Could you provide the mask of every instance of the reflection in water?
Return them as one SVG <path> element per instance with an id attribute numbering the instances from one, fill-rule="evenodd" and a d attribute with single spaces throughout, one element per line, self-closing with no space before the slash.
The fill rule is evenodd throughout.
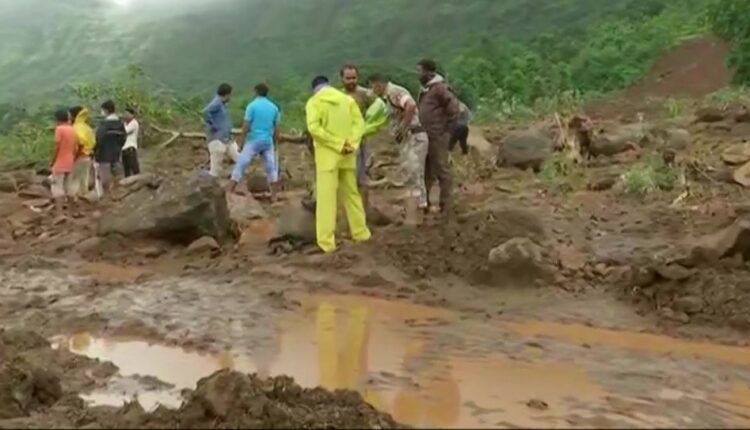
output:
<path id="1" fill-rule="evenodd" d="M 407 373 L 415 375 L 415 384 L 410 384 L 399 391 L 396 395 L 393 407 L 393 416 L 397 421 L 419 427 L 431 428 L 438 427 L 449 427 L 455 425 L 460 415 L 460 392 L 458 384 L 453 376 L 452 365 L 445 354 L 434 355 L 430 358 L 425 353 L 425 343 L 421 341 L 412 341 L 403 358 L 403 368 Z"/>
<path id="2" fill-rule="evenodd" d="M 228 351 L 213 355 L 206 355 L 139 341 L 93 338 L 85 333 L 66 340 L 73 352 L 116 363 L 123 375 L 151 375 L 176 386 L 172 391 L 144 391 L 142 386 L 123 385 L 104 393 L 94 393 L 86 398 L 97 403 L 118 404 L 124 399 L 120 392 L 139 393 L 139 399 L 147 409 L 158 403 L 173 406 L 180 389 L 194 387 L 197 380 L 223 368 L 231 368 L 248 373 L 257 372 L 262 376 L 288 374 L 306 388 L 321 385 L 329 389 L 351 389 L 359 391 L 370 404 L 392 414 L 399 422 L 416 427 L 570 427 L 580 419 L 599 419 L 597 426 L 652 425 L 655 418 L 633 415 L 609 404 L 614 395 L 595 382 L 584 366 L 591 366 L 591 361 L 574 363 L 556 362 L 548 354 L 533 357 L 527 354 L 514 358 L 498 353 L 478 353 L 472 356 L 441 338 L 451 326 L 436 329 L 433 323 L 453 318 L 446 310 L 363 297 L 329 296 L 299 296 L 303 311 L 300 315 L 281 319 L 272 330 L 247 341 L 255 348 L 252 355 L 242 356 Z M 748 350 L 675 340 L 660 336 L 602 330 L 585 327 L 534 322 L 502 325 L 505 332 L 519 335 L 515 341 L 530 337 L 547 337 L 566 342 L 596 344 L 658 355 L 673 352 L 720 360 L 735 364 L 747 362 Z M 738 422 L 743 416 L 750 417 L 747 386 L 739 385 L 711 405 L 718 405 L 727 421 L 746 425 L 750 420 Z M 640 390 L 667 393 L 658 371 L 655 377 L 635 382 Z M 615 362 L 601 367 L 619 379 L 623 371 Z M 538 399 L 549 405 L 547 409 L 529 408 L 529 401 Z M 269 334 L 274 338 L 269 347 L 257 349 Z M 664 417 L 663 425 L 679 425 Z M 682 397 L 668 401 L 685 401 Z M 488 344 L 497 339 L 485 339 Z"/>

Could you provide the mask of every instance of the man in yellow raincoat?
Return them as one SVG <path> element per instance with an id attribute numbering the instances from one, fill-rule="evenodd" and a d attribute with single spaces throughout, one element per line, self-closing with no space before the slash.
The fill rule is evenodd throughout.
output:
<path id="1" fill-rule="evenodd" d="M 72 178 L 73 183 L 72 189 L 76 197 L 81 196 L 85 196 L 89 193 L 91 172 L 92 168 L 92 159 L 95 143 L 95 133 L 89 123 L 90 119 L 89 110 L 80 106 L 72 107 L 70 112 L 73 125 L 79 144 L 79 149 L 75 163 Z"/>
<path id="2" fill-rule="evenodd" d="M 306 104 L 306 116 L 307 128 L 314 141 L 316 172 L 316 232 L 318 245 L 323 252 L 330 253 L 336 250 L 335 234 L 337 210 L 337 198 L 340 190 L 343 201 L 352 237 L 355 242 L 364 242 L 370 239 L 371 233 L 367 226 L 365 212 L 357 183 L 356 156 L 364 130 L 364 120 L 355 100 L 339 90 L 332 87 L 326 77 L 318 76 L 312 83 L 314 94 Z"/>

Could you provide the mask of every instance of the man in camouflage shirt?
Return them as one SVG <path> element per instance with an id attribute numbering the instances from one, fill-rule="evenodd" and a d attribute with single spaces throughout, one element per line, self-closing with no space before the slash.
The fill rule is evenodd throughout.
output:
<path id="1" fill-rule="evenodd" d="M 409 191 L 406 207 L 407 214 L 406 221 L 408 225 L 415 225 L 419 223 L 418 216 L 419 209 L 426 210 L 428 206 L 428 197 L 425 185 L 425 165 L 429 144 L 428 137 L 420 122 L 417 103 L 407 89 L 392 83 L 382 75 L 376 74 L 370 77 L 370 84 L 374 93 L 379 97 L 384 98 L 391 111 L 391 129 L 397 143 L 401 144 L 401 161 L 400 172 Z"/>

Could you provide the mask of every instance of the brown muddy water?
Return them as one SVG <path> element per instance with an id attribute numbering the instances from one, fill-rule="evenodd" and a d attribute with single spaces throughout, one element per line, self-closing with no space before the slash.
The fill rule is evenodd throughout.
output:
<path id="1" fill-rule="evenodd" d="M 290 317 L 278 318 L 273 341 L 261 348 L 232 350 L 208 354 L 152 343 L 142 339 L 101 337 L 87 332 L 56 339 L 57 345 L 83 355 L 115 363 L 121 372 L 105 390 L 88 393 L 83 397 L 93 404 L 118 405 L 135 396 L 148 410 L 160 403 L 175 408 L 181 403 L 181 390 L 194 387 L 197 380 L 221 369 L 229 368 L 265 376 L 292 375 L 302 386 L 355 389 L 375 407 L 392 414 L 397 421 L 416 427 L 609 427 L 740 427 L 750 425 L 750 349 L 674 339 L 670 337 L 540 321 L 466 321 L 457 314 L 443 309 L 357 296 L 329 295 L 300 295 L 295 297 L 302 305 Z"/>

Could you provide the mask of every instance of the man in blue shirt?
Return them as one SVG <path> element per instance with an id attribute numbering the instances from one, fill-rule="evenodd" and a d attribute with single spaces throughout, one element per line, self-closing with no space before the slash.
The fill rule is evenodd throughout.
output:
<path id="1" fill-rule="evenodd" d="M 236 143 L 232 141 L 232 123 L 230 113 L 227 107 L 232 95 L 232 88 L 229 84 L 223 83 L 218 87 L 217 94 L 211 102 L 204 108 L 203 112 L 210 159 L 210 174 L 216 177 L 221 176 L 222 165 L 226 156 L 229 156 L 232 161 L 237 162 L 239 153 L 238 147 Z"/>
<path id="2" fill-rule="evenodd" d="M 266 176 L 272 201 L 276 201 L 276 193 L 275 186 L 279 179 L 275 150 L 275 141 L 277 140 L 280 117 L 280 111 L 277 105 L 268 99 L 269 87 L 263 83 L 255 86 L 256 97 L 247 107 L 242 131 L 239 137 L 239 142 L 244 142 L 244 146 L 236 164 L 228 187 L 229 191 L 237 193 L 236 187 L 243 177 L 246 170 L 257 154 L 262 156 L 264 163 Z"/>

